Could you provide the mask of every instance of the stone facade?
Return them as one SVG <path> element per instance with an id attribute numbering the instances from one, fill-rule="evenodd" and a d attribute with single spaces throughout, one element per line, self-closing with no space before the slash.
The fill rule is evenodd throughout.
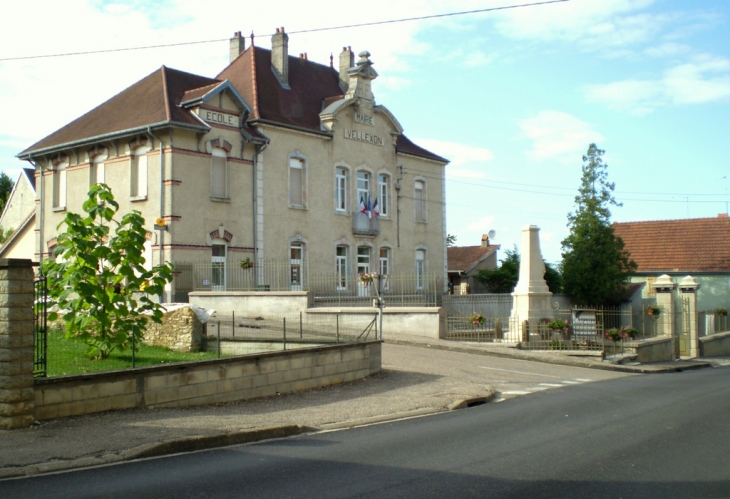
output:
<path id="1" fill-rule="evenodd" d="M 182 352 L 197 352 L 201 349 L 204 332 L 204 325 L 190 306 L 181 306 L 173 305 L 164 315 L 161 325 L 150 320 L 147 325 L 144 335 L 143 340 L 146 345 L 159 346 Z"/>

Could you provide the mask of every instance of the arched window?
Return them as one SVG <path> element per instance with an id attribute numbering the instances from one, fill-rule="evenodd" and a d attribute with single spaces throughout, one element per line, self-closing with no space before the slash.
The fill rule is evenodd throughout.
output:
<path id="1" fill-rule="evenodd" d="M 426 268 L 426 250 L 422 249 L 417 249 L 415 255 L 415 263 L 416 285 L 416 289 L 420 290 L 424 289 Z"/>
<path id="2" fill-rule="evenodd" d="M 348 247 L 344 245 L 338 245 L 336 248 L 336 278 L 337 282 L 336 287 L 337 290 L 347 290 L 348 274 Z"/>
<path id="3" fill-rule="evenodd" d="M 97 183 L 104 183 L 105 179 L 105 161 L 107 158 L 107 154 L 105 150 L 103 153 L 99 153 L 93 156 L 91 160 L 90 174 L 89 181 L 89 185 L 91 186 Z"/>
<path id="4" fill-rule="evenodd" d="M 52 180 L 52 204 L 53 209 L 61 210 L 66 208 L 67 173 L 66 170 L 69 164 L 67 159 L 54 164 Z"/>

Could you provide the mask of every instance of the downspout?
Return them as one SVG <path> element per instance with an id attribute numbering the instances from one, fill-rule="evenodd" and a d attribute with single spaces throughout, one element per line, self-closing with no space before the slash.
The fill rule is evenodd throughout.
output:
<path id="1" fill-rule="evenodd" d="M 252 170 L 252 178 L 253 194 L 252 198 L 253 214 L 253 236 L 254 258 L 254 262 L 258 265 L 258 242 L 257 233 L 258 225 L 257 182 L 258 155 L 261 153 L 267 148 L 268 144 L 266 142 L 262 144 L 254 144 L 255 149 Z M 258 272 L 254 275 L 259 276 Z M 260 283 L 256 282 L 257 286 Z"/>
<path id="2" fill-rule="evenodd" d="M 152 132 L 151 126 L 147 126 L 147 130 L 148 134 L 159 142 L 160 146 L 159 158 L 160 170 L 160 196 L 159 217 L 164 218 L 164 155 L 163 153 L 164 149 L 162 140 Z M 163 229 L 158 231 L 159 257 L 159 265 L 163 265 L 163 251 L 164 233 Z M 162 292 L 159 296 L 159 303 L 164 303 L 164 287 Z"/>
<path id="3" fill-rule="evenodd" d="M 40 177 L 40 211 L 39 222 L 40 226 L 39 235 L 39 262 L 43 262 L 43 252 L 44 220 L 44 195 L 44 183 L 42 167 L 41 166 Z M 29 155 L 28 162 L 34 166 L 34 176 L 36 170 L 38 167 L 38 163 L 34 163 L 32 159 L 32 155 Z"/>

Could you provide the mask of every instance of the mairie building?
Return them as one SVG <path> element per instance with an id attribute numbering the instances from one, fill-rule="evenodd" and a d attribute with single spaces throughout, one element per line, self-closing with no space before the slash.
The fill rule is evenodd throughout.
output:
<path id="1" fill-rule="evenodd" d="M 122 213 L 138 209 L 148 223 L 147 265 L 168 261 L 176 264 L 176 277 L 163 300 L 180 301 L 186 292 L 204 285 L 214 290 L 230 289 L 227 268 L 253 266 L 263 269 L 272 262 L 284 267 L 288 286 L 299 291 L 309 275 L 333 275 L 342 287 L 363 272 L 406 273 L 418 276 L 437 275 L 446 283 L 444 170 L 447 160 L 410 142 L 397 118 L 374 98 L 371 84 L 378 75 L 367 51 L 356 58 L 349 47 L 339 54 L 339 68 L 309 61 L 304 53 L 297 58 L 288 55 L 288 36 L 281 27 L 272 38 L 272 49 L 263 49 L 236 33 L 230 42 L 230 64 L 214 78 L 178 71 L 164 66 L 17 155 L 34 166 L 36 179 L 35 260 L 52 256 L 60 222 L 68 211 L 80 212 L 90 186 L 100 181 L 110 186 Z M 211 264 L 219 270 L 194 285 L 180 273 L 193 263 Z M 264 271 L 256 274 L 258 289 L 268 289 Z"/>

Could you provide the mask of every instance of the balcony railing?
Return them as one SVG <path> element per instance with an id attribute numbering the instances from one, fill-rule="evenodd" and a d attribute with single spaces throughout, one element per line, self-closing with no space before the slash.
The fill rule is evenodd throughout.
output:
<path id="1" fill-rule="evenodd" d="M 352 227 L 353 234 L 375 236 L 380 233 L 380 220 L 378 216 L 373 216 L 370 218 L 365 214 L 358 212 L 353 214 Z"/>

